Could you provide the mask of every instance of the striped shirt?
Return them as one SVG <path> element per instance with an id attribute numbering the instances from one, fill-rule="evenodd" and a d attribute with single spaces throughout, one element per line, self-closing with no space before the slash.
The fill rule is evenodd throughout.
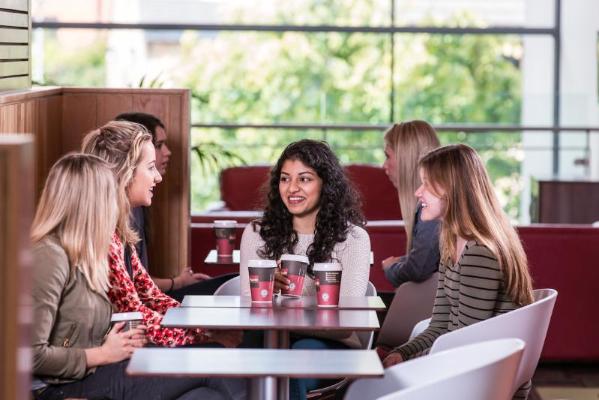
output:
<path id="1" fill-rule="evenodd" d="M 488 248 L 473 241 L 469 241 L 466 245 L 461 257 L 454 265 L 440 263 L 438 285 L 430 324 L 426 330 L 407 343 L 395 349 L 406 360 L 428 354 L 433 343 L 440 335 L 513 310 L 519 307 L 510 298 L 506 291 L 503 274 L 500 268 L 498 260 Z M 527 383 L 519 390 L 514 398 L 526 398 L 531 383 Z"/>

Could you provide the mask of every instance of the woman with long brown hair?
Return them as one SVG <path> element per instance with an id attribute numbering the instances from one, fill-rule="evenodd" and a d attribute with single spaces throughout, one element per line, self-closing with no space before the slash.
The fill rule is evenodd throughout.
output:
<path id="1" fill-rule="evenodd" d="M 518 236 L 500 205 L 482 161 L 474 149 L 466 145 L 460 144 L 442 147 L 427 153 L 419 162 L 422 184 L 415 193 L 422 206 L 422 220 L 441 219 L 439 281 L 431 321 L 427 329 L 409 342 L 395 349 L 383 362 L 388 367 L 408 359 L 427 354 L 436 338 L 443 334 L 475 323 L 529 304 L 533 301 L 532 288 L 526 256 Z M 530 385 L 526 384 L 517 392 L 515 398 L 526 398 Z"/>
<path id="2" fill-rule="evenodd" d="M 418 282 L 423 281 L 437 271 L 439 261 L 438 240 L 438 228 L 439 222 L 435 220 L 427 221 L 420 220 L 421 206 L 413 194 L 421 184 L 417 166 L 419 158 L 431 149 L 438 148 L 440 144 L 435 129 L 425 121 L 415 120 L 396 124 L 387 130 L 384 137 L 385 145 L 385 160 L 383 167 L 388 177 L 397 190 L 401 210 L 404 220 L 407 239 L 406 244 L 406 254 L 400 257 L 394 256 L 389 257 L 382 261 L 382 267 L 387 279 L 396 287 L 405 282 L 412 281 Z"/>

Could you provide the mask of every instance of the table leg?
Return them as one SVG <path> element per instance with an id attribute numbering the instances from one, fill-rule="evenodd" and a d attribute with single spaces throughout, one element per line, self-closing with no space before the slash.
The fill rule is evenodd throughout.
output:
<path id="1" fill-rule="evenodd" d="M 264 344 L 265 348 L 274 349 L 280 348 L 279 347 L 279 336 L 278 331 L 274 330 L 266 330 L 264 336 Z"/>
<path id="2" fill-rule="evenodd" d="M 250 380 L 249 395 L 249 399 L 254 400 L 277 400 L 277 378 L 267 376 L 265 377 L 254 378 Z"/>
<path id="3" fill-rule="evenodd" d="M 277 400 L 277 378 L 270 376 L 260 378 L 261 382 L 261 399 L 266 400 Z M 266 348 L 274 349 L 279 348 L 279 334 L 277 330 L 269 330 L 265 332 L 264 343 Z"/>
<path id="4" fill-rule="evenodd" d="M 278 379 L 277 386 L 278 384 L 278 399 L 283 400 L 289 400 L 289 377 L 283 377 Z M 290 331 L 282 330 L 279 333 L 279 348 L 284 349 L 288 349 L 290 345 L 289 332 Z"/>

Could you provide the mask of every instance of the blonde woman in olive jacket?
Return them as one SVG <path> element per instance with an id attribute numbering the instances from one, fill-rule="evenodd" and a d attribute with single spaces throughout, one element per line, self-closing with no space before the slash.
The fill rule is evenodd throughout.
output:
<path id="1" fill-rule="evenodd" d="M 118 215 L 115 178 L 107 162 L 93 155 L 71 154 L 62 158 L 52 167 L 42 194 L 32 228 L 33 254 L 33 304 L 34 316 L 32 332 L 33 366 L 33 398 L 38 399 L 84 398 L 89 399 L 173 399 L 188 395 L 211 399 L 224 399 L 232 397 L 223 395 L 228 389 L 222 380 L 203 380 L 129 377 L 125 373 L 126 362 L 135 349 L 145 345 L 144 327 L 123 332 L 121 323 L 110 329 L 111 305 L 107 297 L 108 281 L 108 250 Z"/>

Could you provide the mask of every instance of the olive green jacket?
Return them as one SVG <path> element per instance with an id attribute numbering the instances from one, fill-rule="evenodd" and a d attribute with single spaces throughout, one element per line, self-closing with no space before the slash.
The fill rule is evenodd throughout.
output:
<path id="1" fill-rule="evenodd" d="M 50 235 L 33 246 L 33 314 L 34 318 L 32 326 L 33 374 L 48 383 L 61 383 L 81 379 L 94 370 L 86 367 L 87 360 L 84 349 L 100 346 L 109 328 L 112 309 L 111 304 L 106 294 L 92 291 L 80 271 L 70 265 L 67 255 L 55 235 Z"/>

